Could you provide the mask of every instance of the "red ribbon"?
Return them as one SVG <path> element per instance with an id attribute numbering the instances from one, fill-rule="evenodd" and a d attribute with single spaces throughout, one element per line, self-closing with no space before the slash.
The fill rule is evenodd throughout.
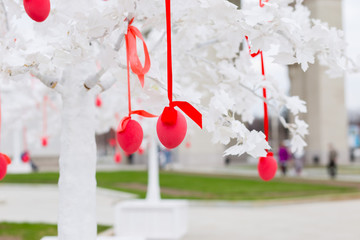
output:
<path id="1" fill-rule="evenodd" d="M 130 20 L 127 33 L 125 36 L 126 44 L 127 66 L 128 93 L 128 103 L 129 115 L 121 120 L 121 127 L 120 131 L 123 131 L 125 129 L 128 122 L 131 118 L 131 115 L 134 114 L 149 118 L 157 117 L 157 116 L 147 112 L 144 110 L 138 110 L 132 111 L 131 104 L 131 100 L 130 77 L 130 67 L 133 72 L 137 75 L 143 88 L 144 86 L 144 75 L 149 71 L 151 63 L 150 64 L 150 59 L 147 47 L 140 31 L 135 27 L 131 25 L 134 19 L 134 18 Z M 139 58 L 137 54 L 136 37 L 140 38 L 143 42 L 145 57 L 145 62 L 144 67 L 142 66 Z"/>
<path id="2" fill-rule="evenodd" d="M 263 52 L 259 50 L 258 51 L 257 53 L 252 53 L 250 45 L 247 36 L 245 36 L 246 40 L 248 45 L 249 51 L 250 56 L 254 58 L 260 54 L 261 58 L 261 62 L 262 74 L 264 80 L 266 80 L 265 74 L 265 70 L 263 56 Z M 269 125 L 268 114 L 268 110 L 266 101 L 264 101 L 264 130 L 267 142 L 269 139 Z M 263 88 L 263 95 L 264 99 L 267 99 L 267 95 L 266 88 Z M 261 3 L 262 5 L 261 0 L 260 1 L 260 5 L 262 8 Z"/>
<path id="3" fill-rule="evenodd" d="M 144 75 L 149 71 L 151 63 L 150 62 L 150 57 L 148 51 L 147 46 L 140 31 L 135 27 L 131 25 L 133 23 L 134 19 L 133 17 L 129 22 L 128 26 L 128 30 L 126 36 L 125 34 L 126 44 L 127 42 L 126 47 L 128 58 L 128 64 L 130 64 L 131 68 L 132 71 L 136 74 L 137 74 L 140 81 L 142 87 L 144 87 Z M 137 52 L 136 37 L 138 37 L 143 43 L 144 52 L 145 58 L 145 62 L 143 67 L 141 63 L 138 55 Z"/>
<path id="4" fill-rule="evenodd" d="M 202 114 L 189 103 L 182 101 L 173 101 L 172 96 L 173 98 L 173 86 L 172 63 L 172 59 L 171 36 L 171 9 L 170 0 L 165 0 L 166 12 L 166 19 L 167 41 L 167 70 L 168 80 L 167 78 L 168 89 L 169 109 L 165 108 L 162 118 L 163 122 L 173 123 L 176 119 L 176 111 L 171 110 L 175 107 L 178 107 L 189 117 L 202 129 Z"/>
<path id="5" fill-rule="evenodd" d="M 262 3 L 262 0 L 259 0 L 259 3 L 260 7 L 264 7 L 266 5 Z M 264 0 L 264 2 L 268 2 L 270 0 Z"/>

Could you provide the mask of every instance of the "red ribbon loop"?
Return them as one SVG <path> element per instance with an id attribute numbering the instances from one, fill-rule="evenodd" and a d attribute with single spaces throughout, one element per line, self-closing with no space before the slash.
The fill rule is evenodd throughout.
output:
<path id="1" fill-rule="evenodd" d="M 258 52 L 254 53 L 252 53 L 248 38 L 246 35 L 245 37 L 248 47 L 250 56 L 254 58 L 255 57 L 259 55 L 261 51 L 259 49 Z"/>
<path id="2" fill-rule="evenodd" d="M 171 38 L 171 4 L 170 0 L 165 0 L 166 12 L 166 20 L 167 42 L 167 69 L 168 77 L 167 81 L 168 85 L 168 92 L 169 104 L 170 108 L 174 108 L 176 106 L 178 107 L 188 116 L 201 128 L 202 128 L 202 114 L 189 103 L 188 102 L 180 101 L 174 101 L 172 100 L 173 92 L 173 86 L 172 65 L 172 61 Z M 169 118 L 170 123 L 172 119 L 173 118 Z"/>
<path id="3" fill-rule="evenodd" d="M 131 100 L 130 77 L 130 67 L 133 72 L 138 75 L 141 84 L 144 88 L 144 75 L 149 71 L 150 67 L 150 59 L 147 47 L 140 31 L 135 27 L 131 25 L 135 18 L 132 18 L 129 23 L 128 30 L 127 34 L 125 35 L 126 45 L 127 61 L 128 95 L 128 101 L 129 115 L 122 120 L 121 127 L 118 131 L 123 131 L 125 129 L 128 122 L 131 118 L 131 114 L 136 114 L 148 118 L 157 117 L 157 116 L 147 112 L 144 110 L 140 110 L 132 111 L 131 106 Z M 145 63 L 143 67 L 137 54 L 136 37 L 140 38 L 143 42 L 145 57 Z"/>
<path id="4" fill-rule="evenodd" d="M 149 70 L 151 65 L 149 53 L 147 47 L 147 46 L 140 31 L 135 27 L 131 25 L 133 21 L 133 18 L 129 23 L 127 34 L 125 36 L 127 44 L 126 46 L 129 57 L 130 67 L 131 65 L 131 70 L 136 74 L 137 74 L 140 81 L 142 87 L 144 87 L 144 76 Z M 145 57 L 145 62 L 143 67 L 141 63 L 137 52 L 136 36 L 137 37 L 143 42 L 144 53 Z"/>
<path id="5" fill-rule="evenodd" d="M 170 105 L 170 107 L 174 107 L 176 106 L 178 107 L 189 117 L 202 129 L 202 114 L 195 108 L 189 103 L 184 101 L 173 101 Z"/>
<path id="6" fill-rule="evenodd" d="M 248 38 L 246 35 L 245 37 L 249 50 L 249 52 L 250 56 L 254 58 L 255 57 L 260 54 L 261 60 L 261 66 L 263 79 L 266 80 L 265 73 L 265 69 L 263 56 L 263 52 L 259 50 L 258 51 L 257 53 L 252 53 L 251 51 L 251 47 L 249 43 Z M 266 138 L 266 141 L 270 140 L 269 139 L 269 128 L 268 113 L 268 109 L 266 101 L 265 100 L 263 104 L 264 106 L 264 130 Z M 263 89 L 263 98 L 266 99 L 267 99 L 267 92 L 265 86 Z M 260 4 L 261 2 L 261 0 L 260 0 Z M 260 6 L 262 7 L 261 4 Z"/>
<path id="7" fill-rule="evenodd" d="M 152 114 L 144 110 L 134 110 L 136 111 L 132 111 L 131 110 L 130 115 L 135 114 L 143 117 L 150 118 L 154 118 L 158 116 L 153 114 Z"/>

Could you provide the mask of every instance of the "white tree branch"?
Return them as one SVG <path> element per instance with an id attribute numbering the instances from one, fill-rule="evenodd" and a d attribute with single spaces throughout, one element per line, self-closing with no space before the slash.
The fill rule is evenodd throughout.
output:
<path id="1" fill-rule="evenodd" d="M 59 80 L 57 77 L 51 76 L 45 76 L 39 73 L 39 71 L 34 68 L 33 67 L 30 71 L 30 73 L 40 80 L 44 85 L 50 88 L 55 90 L 56 91 L 61 94 L 64 92 L 63 87 L 60 83 L 59 85 Z"/>
<path id="2" fill-rule="evenodd" d="M 99 72 L 98 72 L 92 76 L 91 76 L 85 81 L 84 86 L 87 90 L 89 90 L 93 88 L 99 81 L 102 76 L 104 75 L 105 71 L 102 67 Z"/>
<path id="3" fill-rule="evenodd" d="M 9 31 L 9 27 L 8 16 L 5 6 L 4 2 L 3 1 L 3 0 L 0 1 L 0 6 L 3 10 L 4 18 L 5 22 L 6 30 Z"/>

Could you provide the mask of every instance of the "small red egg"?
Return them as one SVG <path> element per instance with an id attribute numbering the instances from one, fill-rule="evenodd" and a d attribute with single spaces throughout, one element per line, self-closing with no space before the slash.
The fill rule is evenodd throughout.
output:
<path id="1" fill-rule="evenodd" d="M 47 137 L 42 137 L 42 138 L 41 142 L 42 140 L 42 146 L 45 147 L 48 145 L 48 141 Z"/>
<path id="2" fill-rule="evenodd" d="M 187 129 L 187 123 L 185 118 L 183 114 L 173 108 L 166 107 L 163 112 L 159 118 L 157 122 L 157 134 L 160 141 L 166 148 L 171 149 L 175 148 L 175 147 L 179 146 L 184 139 L 186 135 Z"/>
<path id="3" fill-rule="evenodd" d="M 127 154 L 131 154 L 137 151 L 139 148 L 142 142 L 143 138 L 143 131 L 141 125 L 136 121 L 129 118 L 125 118 L 127 119 L 122 120 L 117 130 L 117 139 L 120 146 Z"/>
<path id="4" fill-rule="evenodd" d="M 97 95 L 96 102 L 97 103 L 95 103 L 97 107 L 101 107 L 102 105 L 102 99 L 98 96 Z"/>
<path id="5" fill-rule="evenodd" d="M 29 152 L 25 151 L 21 156 L 21 160 L 25 163 L 29 162 L 30 160 L 30 156 Z"/>
<path id="6" fill-rule="evenodd" d="M 0 153 L 0 180 L 2 180 L 5 176 L 7 172 L 7 165 L 11 163 L 11 161 L 9 157 L 7 155 Z"/>
<path id="7" fill-rule="evenodd" d="M 50 0 L 23 0 L 24 7 L 27 14 L 28 14 L 30 18 L 37 22 L 42 22 L 46 20 L 49 15 L 50 11 Z"/>
<path id="8" fill-rule="evenodd" d="M 258 172 L 260 177 L 265 181 L 269 181 L 275 177 L 277 169 L 277 162 L 275 158 L 273 157 L 273 153 L 269 151 L 266 157 L 260 157 L 258 165 Z"/>
<path id="9" fill-rule="evenodd" d="M 115 147 L 116 145 L 116 139 L 114 138 L 110 138 L 108 141 L 108 142 L 111 147 Z"/>
<path id="10" fill-rule="evenodd" d="M 114 161 L 117 163 L 121 163 L 122 158 L 121 153 L 116 153 L 114 156 Z"/>

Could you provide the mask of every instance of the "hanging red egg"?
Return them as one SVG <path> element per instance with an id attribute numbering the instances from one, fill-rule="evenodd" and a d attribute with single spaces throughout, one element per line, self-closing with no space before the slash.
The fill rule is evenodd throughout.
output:
<path id="1" fill-rule="evenodd" d="M 157 134 L 160 141 L 166 148 L 171 149 L 176 147 L 181 144 L 185 137 L 187 130 L 187 123 L 185 118 L 182 113 L 174 109 L 175 108 L 166 107 L 163 112 L 159 118 L 157 122 Z"/>
<path id="2" fill-rule="evenodd" d="M 95 103 L 97 107 L 101 107 L 102 105 L 102 99 L 98 96 L 97 95 L 96 102 L 97 103 Z"/>
<path id="3" fill-rule="evenodd" d="M 114 138 L 110 138 L 108 141 L 108 142 L 111 147 L 115 147 L 116 145 L 116 139 Z"/>
<path id="4" fill-rule="evenodd" d="M 30 160 L 30 155 L 28 151 L 25 151 L 21 156 L 21 160 L 25 163 L 29 162 Z"/>
<path id="5" fill-rule="evenodd" d="M 42 137 L 42 146 L 45 147 L 48 145 L 48 141 L 47 137 Z"/>
<path id="6" fill-rule="evenodd" d="M 29 16 L 32 19 L 37 22 L 43 22 L 49 16 L 50 10 L 50 0 L 23 0 L 24 7 L 26 12 Z"/>
<path id="7" fill-rule="evenodd" d="M 114 161 L 117 163 L 121 163 L 122 158 L 121 153 L 116 153 L 114 156 Z"/>
<path id="8" fill-rule="evenodd" d="M 265 181 L 269 181 L 274 178 L 275 174 L 276 176 L 277 166 L 277 162 L 275 158 L 273 157 L 273 153 L 269 151 L 266 157 L 260 157 L 258 165 L 258 172 L 260 177 Z"/>
<path id="9" fill-rule="evenodd" d="M 7 172 L 7 165 L 11 163 L 11 161 L 9 157 L 7 155 L 0 153 L 0 180 L 2 180 L 5 176 Z"/>
<path id="10" fill-rule="evenodd" d="M 128 118 L 123 119 L 119 125 L 117 131 L 117 139 L 120 146 L 126 153 L 131 154 L 136 152 L 139 148 L 142 142 L 143 138 L 143 131 L 141 126 L 137 121 L 130 119 L 132 118 L 126 117 Z"/>

